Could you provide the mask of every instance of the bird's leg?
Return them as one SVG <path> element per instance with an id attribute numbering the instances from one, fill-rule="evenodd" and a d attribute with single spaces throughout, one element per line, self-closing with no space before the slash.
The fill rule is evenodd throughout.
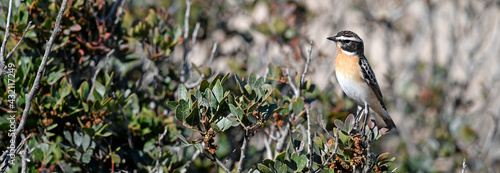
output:
<path id="1" fill-rule="evenodd" d="M 365 129 L 367 121 L 369 114 L 369 109 L 368 104 L 365 103 L 364 112 L 366 113 L 364 113 L 365 115 L 363 124 L 361 134 L 363 137 L 365 134 Z"/>
<path id="2" fill-rule="evenodd" d="M 359 127 L 360 123 L 359 123 L 361 120 L 364 107 L 358 104 L 357 108 L 357 112 L 355 118 L 355 122 L 354 126 L 359 132 L 360 126 Z"/>

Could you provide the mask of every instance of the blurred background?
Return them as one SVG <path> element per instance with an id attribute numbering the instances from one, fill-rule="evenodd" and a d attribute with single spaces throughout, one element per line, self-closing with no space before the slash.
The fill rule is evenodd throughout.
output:
<path id="1" fill-rule="evenodd" d="M 467 160 L 467 170 L 474 172 L 498 172 L 500 168 L 500 139 L 497 132 L 500 113 L 500 17 L 500 1 L 490 0 L 477 1 L 467 0 L 378 1 L 286 0 L 271 1 L 261 0 L 225 0 L 203 1 L 194 0 L 190 20 L 192 26 L 199 21 L 201 25 L 197 42 L 193 49 L 192 61 L 199 66 L 207 63 L 213 42 L 217 42 L 219 46 L 218 55 L 210 66 L 220 72 L 236 72 L 244 74 L 256 73 L 261 76 L 265 75 L 268 64 L 280 65 L 298 73 L 302 71 L 310 41 L 314 41 L 311 63 L 308 76 L 331 101 L 330 105 L 321 104 L 316 110 L 319 115 L 326 119 L 342 117 L 347 112 L 353 113 L 355 109 L 354 103 L 344 96 L 334 76 L 334 58 L 337 52 L 335 44 L 325 39 L 343 30 L 355 31 L 365 42 L 365 53 L 378 79 L 387 107 L 398 128 L 396 132 L 392 132 L 379 140 L 377 145 L 379 152 L 388 152 L 397 157 L 395 166 L 402 172 L 456 172 L 461 170 L 463 158 Z M 184 16 L 185 1 L 132 1 L 131 7 L 163 6 L 179 20 Z M 175 61 L 182 61 L 182 51 L 176 51 L 172 56 Z M 129 8 L 139 12 L 130 14 L 140 15 L 139 9 Z"/>

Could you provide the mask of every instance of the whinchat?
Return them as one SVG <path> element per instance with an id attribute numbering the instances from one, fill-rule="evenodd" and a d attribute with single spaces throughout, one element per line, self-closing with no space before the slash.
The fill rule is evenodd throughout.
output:
<path id="1" fill-rule="evenodd" d="M 383 97 L 375 76 L 375 75 L 364 54 L 364 49 L 363 40 L 355 33 L 351 31 L 340 31 L 336 36 L 327 38 L 327 39 L 335 42 L 338 52 L 335 61 L 335 73 L 339 84 L 344 93 L 358 104 L 358 112 L 356 116 L 356 124 L 359 123 L 361 117 L 360 114 L 363 110 L 365 115 L 362 133 L 364 133 L 364 128 L 366 124 L 367 117 L 369 116 L 369 108 L 375 111 L 384 121 L 389 130 L 396 127 L 383 102 Z"/>

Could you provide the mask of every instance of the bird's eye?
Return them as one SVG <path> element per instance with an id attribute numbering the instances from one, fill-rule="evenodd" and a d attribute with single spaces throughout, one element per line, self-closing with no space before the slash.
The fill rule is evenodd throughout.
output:
<path id="1" fill-rule="evenodd" d="M 343 42 L 347 44 L 351 43 L 351 40 L 346 40 Z"/>

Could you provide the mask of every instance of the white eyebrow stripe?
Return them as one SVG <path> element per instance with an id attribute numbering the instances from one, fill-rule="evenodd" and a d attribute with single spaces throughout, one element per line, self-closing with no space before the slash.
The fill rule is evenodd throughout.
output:
<path id="1" fill-rule="evenodd" d="M 357 39 L 353 37 L 349 37 L 342 36 L 335 38 L 338 40 L 349 40 L 358 42 L 362 42 L 362 40 Z"/>

